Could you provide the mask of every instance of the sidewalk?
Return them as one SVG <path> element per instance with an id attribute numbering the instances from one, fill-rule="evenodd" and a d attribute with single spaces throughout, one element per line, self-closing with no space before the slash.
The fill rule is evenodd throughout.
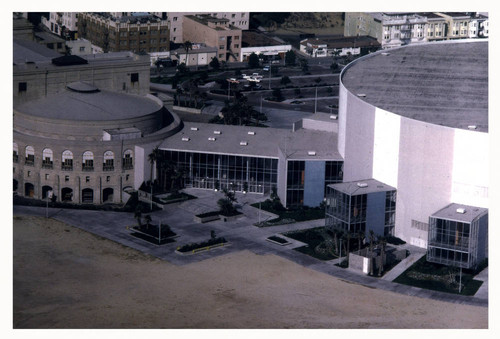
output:
<path id="1" fill-rule="evenodd" d="M 252 225 L 259 219 L 259 209 L 250 206 L 251 203 L 265 200 L 266 196 L 259 194 L 237 194 L 238 203 L 242 205 L 243 216 L 229 223 L 219 220 L 203 224 L 195 223 L 194 214 L 217 210 L 217 201 L 223 194 L 211 190 L 185 189 L 189 193 L 195 193 L 198 199 L 167 205 L 165 210 L 151 213 L 153 222 L 160 221 L 169 225 L 178 236 L 173 243 L 158 246 L 132 236 L 126 226 L 137 225 L 133 213 L 62 209 L 49 208 L 49 217 L 66 223 L 73 226 L 177 265 L 184 265 L 227 254 L 245 250 L 258 254 L 271 254 L 280 256 L 298 264 L 347 281 L 374 288 L 378 288 L 398 293 L 449 302 L 484 306 L 488 306 L 487 270 L 477 278 L 487 279 L 476 296 L 468 297 L 426 290 L 390 282 L 425 253 L 424 249 L 411 249 L 412 254 L 390 272 L 382 279 L 371 277 L 335 266 L 335 261 L 322 261 L 293 250 L 293 249 L 304 245 L 300 242 L 290 239 L 291 244 L 283 246 L 272 243 L 266 240 L 270 235 L 280 235 L 289 231 L 324 226 L 324 219 L 314 220 L 283 225 L 260 228 Z M 217 236 L 224 236 L 229 242 L 229 246 L 220 247 L 193 255 L 181 255 L 175 252 L 177 247 L 187 243 L 203 241 L 209 239 L 211 231 L 215 231 Z M 16 206 L 14 208 L 14 215 L 31 215 L 45 217 L 46 209 L 42 207 Z M 260 211 L 260 218 L 268 212 Z M 274 216 L 266 214 L 269 218 Z"/>

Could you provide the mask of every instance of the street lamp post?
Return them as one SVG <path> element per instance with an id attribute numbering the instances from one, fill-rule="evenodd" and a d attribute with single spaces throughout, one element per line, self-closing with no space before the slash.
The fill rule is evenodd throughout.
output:
<path id="1" fill-rule="evenodd" d="M 269 91 L 271 88 L 271 72 L 272 74 L 271 67 L 271 61 L 269 64 Z"/>
<path id="2" fill-rule="evenodd" d="M 315 96 L 315 100 L 314 113 L 318 112 L 317 111 L 317 86 L 316 89 Z"/>

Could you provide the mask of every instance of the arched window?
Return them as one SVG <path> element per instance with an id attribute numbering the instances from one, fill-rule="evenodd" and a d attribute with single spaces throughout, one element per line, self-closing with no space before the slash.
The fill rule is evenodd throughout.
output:
<path id="1" fill-rule="evenodd" d="M 94 158 L 93 154 L 91 151 L 87 151 L 83 153 L 82 170 L 85 171 L 93 171 L 94 169 L 94 163 L 93 165 Z"/>
<path id="2" fill-rule="evenodd" d="M 113 171 L 114 169 L 114 153 L 111 151 L 106 151 L 104 154 L 104 160 L 103 167 L 103 171 Z"/>
<path id="3" fill-rule="evenodd" d="M 17 143 L 14 142 L 13 145 L 13 160 L 16 164 L 18 161 L 18 147 Z"/>
<path id="4" fill-rule="evenodd" d="M 34 148 L 31 146 L 27 146 L 25 150 L 26 157 L 25 160 L 25 164 L 27 165 L 34 166 Z"/>
<path id="5" fill-rule="evenodd" d="M 123 168 L 126 169 L 133 169 L 133 154 L 132 150 L 128 149 L 124 151 L 123 158 Z"/>
<path id="6" fill-rule="evenodd" d="M 73 154 L 71 151 L 67 150 L 66 150 L 62 153 L 62 166 L 61 164 L 62 170 L 73 170 Z"/>
<path id="7" fill-rule="evenodd" d="M 53 166 L 53 153 L 51 149 L 47 148 L 44 148 L 42 154 L 42 167 L 45 168 L 52 168 Z"/>

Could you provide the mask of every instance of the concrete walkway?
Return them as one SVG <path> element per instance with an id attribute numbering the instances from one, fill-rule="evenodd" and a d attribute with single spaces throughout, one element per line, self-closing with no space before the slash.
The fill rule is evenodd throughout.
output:
<path id="1" fill-rule="evenodd" d="M 283 246 L 272 243 L 266 240 L 269 236 L 276 235 L 295 230 L 324 226 L 324 219 L 315 220 L 277 226 L 259 228 L 253 225 L 259 220 L 274 218 L 272 214 L 250 206 L 254 202 L 266 200 L 262 194 L 236 194 L 243 216 L 234 221 L 226 222 L 219 220 L 203 224 L 196 223 L 193 219 L 195 214 L 217 210 L 217 200 L 222 197 L 222 193 L 210 190 L 186 189 L 187 193 L 195 195 L 198 199 L 167 205 L 165 210 L 151 213 L 153 223 L 160 222 L 168 224 L 178 236 L 174 242 L 159 246 L 131 236 L 128 227 L 137 225 L 133 213 L 62 209 L 49 209 L 49 217 L 66 223 L 73 226 L 177 265 L 184 265 L 227 254 L 245 250 L 258 254 L 274 254 L 315 270 L 348 281 L 373 288 L 377 288 L 403 294 L 455 303 L 488 306 L 487 272 L 481 275 L 485 282 L 479 292 L 473 297 L 462 296 L 421 289 L 391 282 L 395 278 L 414 262 L 425 254 L 425 250 L 408 245 L 411 255 L 395 267 L 382 278 L 370 277 L 357 272 L 335 266 L 338 260 L 322 261 L 301 253 L 292 249 L 305 245 L 301 242 L 287 238 L 291 244 Z M 188 243 L 204 241 L 209 239 L 211 231 L 215 231 L 217 236 L 223 236 L 228 240 L 229 245 L 191 255 L 182 255 L 175 252 L 176 248 Z M 14 206 L 14 215 L 31 215 L 45 217 L 46 208 L 40 207 Z"/>

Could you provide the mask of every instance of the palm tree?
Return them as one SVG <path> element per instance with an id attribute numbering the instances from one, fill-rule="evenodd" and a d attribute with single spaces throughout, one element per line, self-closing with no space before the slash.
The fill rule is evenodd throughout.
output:
<path id="1" fill-rule="evenodd" d="M 152 220 L 151 216 L 149 215 L 147 215 L 145 216 L 146 228 L 149 229 L 149 226 Z"/>
<path id="2" fill-rule="evenodd" d="M 186 58 L 185 63 L 187 67 L 188 64 L 188 56 L 189 50 L 192 50 L 192 42 L 191 42 L 188 40 L 183 43 L 183 46 L 186 52 Z"/>
<path id="3" fill-rule="evenodd" d="M 134 215 L 134 218 L 137 219 L 138 224 L 139 228 L 142 227 L 142 213 L 140 209 L 141 208 L 136 208 Z"/>
<path id="4" fill-rule="evenodd" d="M 365 234 L 364 233 L 364 232 L 360 230 L 357 232 L 358 242 L 358 251 L 362 250 L 361 249 L 361 245 L 362 239 L 363 239 Z"/>
<path id="5" fill-rule="evenodd" d="M 158 146 L 156 146 L 148 156 L 148 160 L 150 163 L 150 183 L 152 186 L 153 182 L 153 167 L 156 167 L 157 161 L 159 161 L 161 157 L 161 151 L 160 151 Z"/>
<path id="6" fill-rule="evenodd" d="M 370 255 L 370 263 L 371 261 L 370 270 L 370 275 L 373 275 L 373 262 L 374 264 L 373 255 L 373 249 L 374 235 L 374 231 L 372 230 L 369 231 L 370 237 L 369 249 Z"/>
<path id="7" fill-rule="evenodd" d="M 386 243 L 385 237 L 379 237 L 379 242 L 381 246 L 381 254 L 379 270 L 378 274 L 381 276 L 383 272 L 384 268 L 385 251 Z"/>

